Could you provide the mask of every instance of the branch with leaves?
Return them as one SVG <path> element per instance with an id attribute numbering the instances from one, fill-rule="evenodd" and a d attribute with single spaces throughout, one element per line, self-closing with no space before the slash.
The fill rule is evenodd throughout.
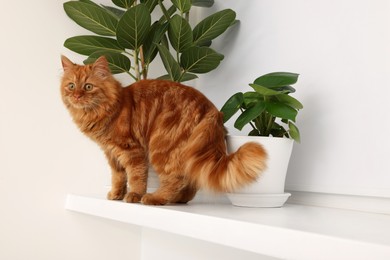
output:
<path id="1" fill-rule="evenodd" d="M 99 57 L 103 55 L 107 58 L 112 74 L 126 73 L 137 81 L 148 77 L 149 68 L 156 56 L 160 56 L 167 73 L 159 78 L 181 82 L 197 78 L 197 74 L 207 73 L 217 68 L 224 56 L 211 48 L 212 41 L 226 31 L 235 21 L 236 14 L 232 9 L 226 9 L 212 14 L 201 21 L 192 28 L 188 21 L 192 6 L 209 7 L 213 5 L 214 0 L 173 0 L 169 1 L 157 0 L 112 0 L 114 6 L 100 5 L 90 0 L 64 2 L 64 9 L 67 15 L 80 26 L 94 33 L 96 35 L 83 35 L 71 37 L 64 42 L 65 47 L 79 54 L 88 56 L 83 63 L 92 63 Z M 152 22 L 152 15 L 158 8 L 164 14 L 158 19 Z"/>

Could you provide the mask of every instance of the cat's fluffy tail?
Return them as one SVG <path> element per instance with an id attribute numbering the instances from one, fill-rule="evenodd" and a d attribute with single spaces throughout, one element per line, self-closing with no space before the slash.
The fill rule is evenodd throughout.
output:
<path id="1" fill-rule="evenodd" d="M 189 174 L 190 179 L 200 187 L 219 192 L 232 192 L 249 184 L 255 181 L 260 174 L 265 170 L 266 166 L 267 154 L 263 147 L 259 144 L 252 142 L 247 143 L 241 146 L 236 152 L 229 155 L 226 154 L 226 146 L 224 138 L 224 133 L 223 124 L 220 122 L 221 118 L 214 118 L 204 125 L 200 124 L 194 130 L 187 153 L 186 170 Z M 210 127 L 210 121 L 215 123 L 214 127 Z"/>

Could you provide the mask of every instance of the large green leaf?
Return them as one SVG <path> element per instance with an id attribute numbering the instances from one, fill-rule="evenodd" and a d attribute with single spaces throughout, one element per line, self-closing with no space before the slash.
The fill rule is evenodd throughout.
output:
<path id="1" fill-rule="evenodd" d="M 125 12 L 123 9 L 120 9 L 115 7 L 103 5 L 101 6 L 106 9 L 109 12 L 116 17 L 117 17 L 118 20 L 122 17 Z"/>
<path id="2" fill-rule="evenodd" d="M 223 55 L 216 52 L 212 49 L 208 47 L 202 47 L 194 46 L 187 49 L 183 52 L 181 57 L 180 62 L 182 66 L 187 72 L 198 73 L 206 73 L 216 68 L 224 57 Z"/>
<path id="3" fill-rule="evenodd" d="M 198 45 L 202 45 L 214 39 L 223 33 L 235 20 L 236 14 L 233 10 L 229 9 L 224 10 L 220 11 L 209 16 L 200 22 L 196 25 L 193 31 L 194 44 Z"/>
<path id="4" fill-rule="evenodd" d="M 192 0 L 192 5 L 194 6 L 205 7 L 209 7 L 213 6 L 214 2 L 214 0 Z"/>
<path id="5" fill-rule="evenodd" d="M 177 81 L 180 79 L 181 75 L 180 65 L 178 64 L 172 55 L 166 47 L 162 45 L 157 45 L 158 51 L 159 49 L 160 56 L 162 60 L 164 66 L 169 75 L 171 80 L 173 81 Z"/>
<path id="6" fill-rule="evenodd" d="M 281 93 L 277 91 L 270 89 L 261 85 L 253 84 L 249 84 L 256 92 L 262 95 L 267 96 L 273 96 L 280 95 Z"/>
<path id="7" fill-rule="evenodd" d="M 273 116 L 284 119 L 288 119 L 294 121 L 295 121 L 297 114 L 297 110 L 296 110 L 293 108 L 292 107 L 280 102 L 267 102 L 266 105 L 266 111 L 273 115 Z"/>
<path id="8" fill-rule="evenodd" d="M 244 103 L 245 107 L 249 107 L 256 103 L 260 101 L 264 101 L 264 97 L 260 94 L 256 92 L 247 92 L 245 93 L 244 94 Z"/>
<path id="9" fill-rule="evenodd" d="M 155 57 L 158 51 L 157 46 L 161 41 L 168 27 L 168 23 L 161 24 L 157 22 L 155 22 L 151 27 L 151 28 L 147 37 L 143 45 L 143 47 L 145 63 L 149 64 Z"/>
<path id="10" fill-rule="evenodd" d="M 274 72 L 272 73 L 266 74 L 262 76 L 261 76 L 254 81 L 254 84 L 260 85 L 269 88 L 280 87 L 294 84 L 297 82 L 299 74 L 287 72 Z"/>
<path id="11" fill-rule="evenodd" d="M 89 64 L 95 62 L 99 57 L 104 56 L 105 56 L 109 64 L 110 70 L 112 74 L 117 74 L 127 72 L 129 71 L 131 67 L 131 63 L 129 58 L 128 57 L 124 55 L 119 53 L 111 52 L 98 51 L 90 55 L 84 62 L 85 64 Z"/>
<path id="12" fill-rule="evenodd" d="M 286 94 L 280 94 L 282 95 L 277 95 L 276 97 L 279 101 L 292 107 L 296 109 L 302 109 L 303 107 L 302 103 L 298 101 L 298 100 L 293 97 Z"/>
<path id="13" fill-rule="evenodd" d="M 115 39 L 98 36 L 94 36 L 90 35 L 91 36 L 77 36 L 69 38 L 64 42 L 64 46 L 69 49 L 77 53 L 84 55 L 90 55 L 96 51 L 117 52 L 119 53 L 125 51 L 120 47 Z"/>
<path id="14" fill-rule="evenodd" d="M 242 113 L 237 119 L 234 125 L 234 127 L 238 129 L 238 130 L 242 130 L 243 127 L 250 122 L 259 116 L 263 112 L 266 107 L 265 103 L 263 102 L 259 102 L 254 105 L 254 106 L 249 108 Z"/>
<path id="15" fill-rule="evenodd" d="M 135 0 L 112 0 L 113 3 L 118 6 L 123 8 L 128 9 L 132 6 Z"/>
<path id="16" fill-rule="evenodd" d="M 118 43 L 125 48 L 136 50 L 142 45 L 148 34 L 151 26 L 151 16 L 147 7 L 143 4 L 139 4 L 135 6 L 128 9 L 119 21 L 118 26 L 116 31 Z"/>
<path id="17" fill-rule="evenodd" d="M 289 133 L 291 137 L 292 138 L 297 142 L 299 143 L 300 141 L 300 134 L 299 129 L 295 126 L 297 125 L 293 124 L 290 120 L 288 124 L 289 128 Z"/>
<path id="18" fill-rule="evenodd" d="M 180 10 L 181 13 L 186 13 L 190 11 L 191 7 L 191 0 L 171 0 L 171 1 L 176 8 Z"/>
<path id="19" fill-rule="evenodd" d="M 239 92 L 235 94 L 228 99 L 221 109 L 221 111 L 223 114 L 223 119 L 224 123 L 228 121 L 240 108 L 242 104 L 244 101 L 244 97 L 243 93 Z"/>
<path id="20" fill-rule="evenodd" d="M 182 82 L 183 82 L 191 80 L 198 78 L 198 76 L 194 74 L 186 73 L 182 75 L 181 76 L 179 80 L 177 81 Z M 158 79 L 168 80 L 172 80 L 170 75 L 168 74 L 158 77 Z"/>
<path id="21" fill-rule="evenodd" d="M 168 35 L 173 48 L 177 51 L 181 53 L 182 52 L 190 47 L 191 47 L 193 39 L 192 32 L 191 28 L 188 22 L 183 18 L 179 15 L 177 14 L 171 18 L 169 22 Z"/>
<path id="22" fill-rule="evenodd" d="M 66 13 L 71 19 L 84 28 L 93 32 L 100 35 L 107 36 L 115 36 L 115 32 L 118 22 L 115 16 L 114 16 L 102 7 L 101 7 L 88 3 L 76 1 L 70 1 L 63 4 L 64 9 Z"/>

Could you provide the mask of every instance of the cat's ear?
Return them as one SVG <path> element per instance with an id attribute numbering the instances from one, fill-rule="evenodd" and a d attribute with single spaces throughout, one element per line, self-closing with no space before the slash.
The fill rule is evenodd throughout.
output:
<path id="1" fill-rule="evenodd" d="M 101 56 L 93 63 L 92 68 L 94 72 L 96 75 L 104 78 L 108 76 L 110 73 L 109 65 L 107 59 L 106 60 L 105 56 Z"/>
<path id="2" fill-rule="evenodd" d="M 63 55 L 61 55 L 61 60 L 64 71 L 72 69 L 75 65 L 75 64 L 66 57 Z"/>

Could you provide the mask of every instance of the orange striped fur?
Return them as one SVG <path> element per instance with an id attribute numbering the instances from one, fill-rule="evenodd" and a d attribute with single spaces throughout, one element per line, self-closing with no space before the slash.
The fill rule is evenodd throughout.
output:
<path id="1" fill-rule="evenodd" d="M 64 72 L 61 84 L 61 92 L 63 101 L 80 130 L 93 140 L 98 143 L 105 153 L 112 170 L 112 187 L 108 195 L 108 199 L 157 205 L 163 205 L 169 203 L 185 203 L 193 199 L 198 189 L 203 188 L 219 192 L 231 192 L 254 181 L 265 168 L 266 153 L 260 144 L 246 143 L 235 153 L 228 155 L 226 151 L 225 136 L 226 132 L 223 125 L 222 115 L 218 110 L 205 96 L 195 89 L 175 82 L 160 80 L 145 80 L 137 82 L 125 88 L 111 75 L 106 58 L 100 57 L 94 64 L 82 66 L 75 64 L 62 55 Z M 161 183 L 159 189 L 153 193 L 146 193 L 148 164 L 152 164 L 158 175 Z"/>

